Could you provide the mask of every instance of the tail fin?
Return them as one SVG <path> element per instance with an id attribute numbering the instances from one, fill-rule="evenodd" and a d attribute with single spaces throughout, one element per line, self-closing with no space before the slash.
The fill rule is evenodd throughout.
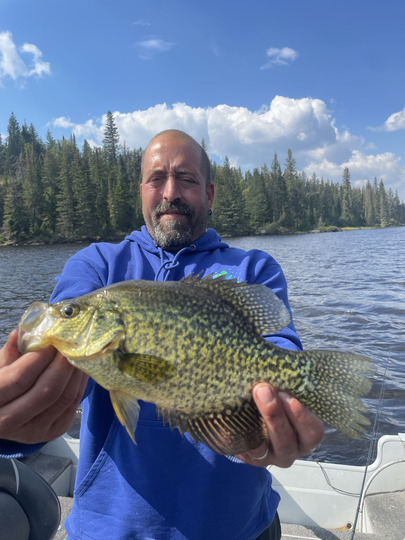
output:
<path id="1" fill-rule="evenodd" d="M 315 350 L 298 353 L 304 370 L 307 374 L 305 383 L 293 390 L 293 394 L 322 420 L 341 432 L 353 438 L 358 438 L 367 431 L 370 421 L 365 415 L 367 411 L 360 398 L 368 394 L 372 386 L 371 376 L 375 371 L 375 367 L 371 359 L 360 355 L 337 352 Z"/>

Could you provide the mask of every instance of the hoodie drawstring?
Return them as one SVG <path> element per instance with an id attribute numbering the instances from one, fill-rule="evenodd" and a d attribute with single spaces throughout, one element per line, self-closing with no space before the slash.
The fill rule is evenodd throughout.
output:
<path id="1" fill-rule="evenodd" d="M 162 281 L 167 281 L 169 276 L 170 271 L 179 265 L 179 261 L 178 260 L 181 254 L 182 254 L 186 251 L 190 250 L 194 251 L 197 247 L 192 243 L 190 246 L 182 248 L 180 251 L 178 251 L 172 260 L 164 261 L 164 252 L 162 248 L 158 247 L 160 255 L 161 265 L 155 275 L 154 281 L 159 281 L 160 274 L 164 271 L 166 272 L 164 277 Z"/>

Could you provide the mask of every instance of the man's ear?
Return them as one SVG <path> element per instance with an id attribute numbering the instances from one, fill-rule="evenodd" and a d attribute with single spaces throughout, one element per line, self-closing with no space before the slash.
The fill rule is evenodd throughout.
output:
<path id="1" fill-rule="evenodd" d="M 215 187 L 213 183 L 212 182 L 207 186 L 207 190 L 208 204 L 209 209 L 212 209 L 212 207 L 214 199 Z"/>

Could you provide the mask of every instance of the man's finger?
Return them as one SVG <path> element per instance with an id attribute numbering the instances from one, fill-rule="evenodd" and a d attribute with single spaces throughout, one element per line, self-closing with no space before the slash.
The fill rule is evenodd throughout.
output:
<path id="1" fill-rule="evenodd" d="M 27 353 L 10 363 L 7 363 L 0 368 L 1 372 L 0 383 L 0 407 L 11 401 L 13 401 L 27 392 L 35 383 L 41 375 L 48 367 L 52 363 L 56 350 L 52 347 L 48 347 L 40 351 Z"/>
<path id="2" fill-rule="evenodd" d="M 0 368 L 4 366 L 8 365 L 12 363 L 19 358 L 20 354 L 18 350 L 18 329 L 14 329 L 9 335 L 7 341 L 4 346 L 0 353 Z"/>
<path id="3" fill-rule="evenodd" d="M 267 444 L 271 447 L 273 459 L 276 458 L 279 466 L 287 466 L 291 465 L 297 455 L 298 445 L 297 434 L 287 415 L 282 402 L 279 398 L 277 393 L 272 387 L 267 384 L 259 384 L 253 390 L 253 396 L 258 409 L 262 416 L 267 430 Z M 258 448 L 256 454 L 248 453 L 256 457 L 259 453 Z"/>
<path id="4" fill-rule="evenodd" d="M 300 453 L 303 455 L 310 453 L 322 440 L 324 435 L 324 426 L 322 421 L 313 413 L 295 398 L 284 392 L 280 392 L 279 397 L 283 404 L 285 412 L 295 430 L 296 430 Z"/>

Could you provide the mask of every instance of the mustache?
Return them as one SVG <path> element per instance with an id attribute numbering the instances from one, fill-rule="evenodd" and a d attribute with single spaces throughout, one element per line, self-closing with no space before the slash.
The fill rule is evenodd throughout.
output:
<path id="1" fill-rule="evenodd" d="M 180 201 L 171 203 L 167 201 L 163 201 L 155 207 L 154 214 L 158 219 L 162 214 L 169 213 L 179 213 L 190 217 L 194 214 L 192 210 L 187 204 Z"/>

